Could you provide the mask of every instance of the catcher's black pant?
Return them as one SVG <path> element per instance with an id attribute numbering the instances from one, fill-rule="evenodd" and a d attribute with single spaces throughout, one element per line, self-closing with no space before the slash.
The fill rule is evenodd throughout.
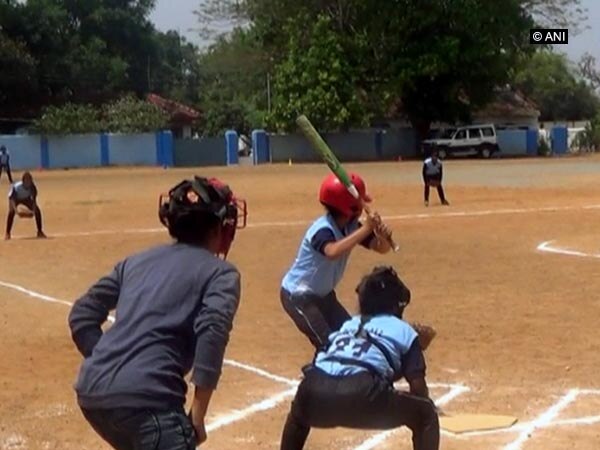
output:
<path id="1" fill-rule="evenodd" d="M 83 415 L 98 434 L 115 449 L 120 450 L 194 450 L 196 446 L 196 435 L 193 426 L 183 410 L 159 410 L 119 408 L 107 410 L 96 410 L 82 409 Z"/>
<path id="2" fill-rule="evenodd" d="M 339 330 L 344 323 L 352 317 L 348 313 L 338 300 L 334 290 L 323 298 L 313 294 L 290 294 L 286 289 L 281 289 L 280 293 L 280 297 L 283 308 L 292 319 L 297 327 L 310 341 L 317 350 L 321 349 L 327 345 L 329 335 L 333 332 Z"/>
<path id="3" fill-rule="evenodd" d="M 40 209 L 38 205 L 30 200 L 24 200 L 20 201 L 15 201 L 15 207 L 21 204 L 33 211 L 36 223 L 37 231 L 42 233 L 42 214 Z M 7 234 L 10 234 L 13 226 L 16 209 L 12 207 L 9 201 L 9 209 L 7 218 L 6 231 Z"/>
<path id="4" fill-rule="evenodd" d="M 6 172 L 10 183 L 13 183 L 13 180 L 11 172 L 10 165 L 9 165 L 4 164 L 0 165 L 0 178 L 1 178 L 3 170 L 7 171 Z"/>
<path id="5" fill-rule="evenodd" d="M 428 177 L 425 179 L 424 194 L 424 198 L 427 203 L 429 201 L 430 189 L 430 182 L 434 182 L 438 183 L 437 186 L 437 190 L 439 198 L 442 203 L 446 201 L 445 194 L 442 185 L 440 177 Z"/>
<path id="6" fill-rule="evenodd" d="M 406 426 L 412 430 L 413 450 L 438 450 L 440 437 L 438 414 L 432 401 L 395 390 L 391 384 L 369 372 L 364 372 L 350 376 L 333 377 L 312 366 L 309 366 L 295 396 L 283 430 L 280 450 L 302 450 L 312 427 L 323 428 L 345 427 L 355 429 L 383 430 Z"/>

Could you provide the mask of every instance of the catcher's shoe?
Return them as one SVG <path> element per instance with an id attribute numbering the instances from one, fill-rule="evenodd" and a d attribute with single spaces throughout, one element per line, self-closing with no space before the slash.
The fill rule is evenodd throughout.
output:
<path id="1" fill-rule="evenodd" d="M 446 200 L 445 200 L 441 203 L 445 206 L 450 206 L 449 202 Z"/>
<path id="2" fill-rule="evenodd" d="M 429 205 L 429 201 L 425 201 L 424 204 L 425 207 L 428 207 Z"/>
<path id="3" fill-rule="evenodd" d="M 5 236 L 4 240 L 5 238 L 5 240 L 9 240 L 11 239 L 11 235 L 10 233 L 6 233 Z"/>
<path id="4" fill-rule="evenodd" d="M 43 231 L 38 231 L 37 234 L 37 238 L 42 239 L 48 238 L 47 237 Z"/>

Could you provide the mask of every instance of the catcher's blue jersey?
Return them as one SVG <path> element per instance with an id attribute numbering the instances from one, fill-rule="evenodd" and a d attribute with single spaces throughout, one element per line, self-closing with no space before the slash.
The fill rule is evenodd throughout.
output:
<path id="1" fill-rule="evenodd" d="M 329 338 L 329 345 L 327 349 L 318 353 L 314 365 L 328 374 L 335 376 L 351 375 L 366 370 L 365 363 L 386 378 L 393 379 L 402 372 L 402 358 L 409 350 L 418 336 L 417 332 L 407 323 L 395 316 L 389 315 L 381 315 L 370 318 L 359 333 L 361 317 L 357 316 L 346 322 L 339 331 L 332 333 Z M 369 335 L 367 339 L 365 332 Z"/>
<path id="2" fill-rule="evenodd" d="M 336 239 L 340 240 L 360 227 L 359 221 L 355 221 L 346 226 L 344 230 L 340 230 L 331 216 L 326 214 L 315 221 L 310 227 L 303 238 L 296 258 L 292 266 L 285 276 L 281 286 L 291 294 L 308 293 L 323 297 L 333 291 L 343 276 L 348 260 L 350 252 L 334 260 L 329 259 L 311 245 L 312 238 L 321 229 L 330 228 Z"/>

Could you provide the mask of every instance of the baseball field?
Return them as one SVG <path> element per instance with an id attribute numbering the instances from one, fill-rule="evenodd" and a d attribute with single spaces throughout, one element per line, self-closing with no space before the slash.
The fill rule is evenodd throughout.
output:
<path id="1" fill-rule="evenodd" d="M 440 207 L 433 191 L 429 209 L 423 206 L 419 161 L 347 165 L 363 175 L 375 206 L 391 226 L 402 251 L 382 256 L 356 248 L 338 292 L 348 310 L 355 311 L 354 288 L 360 277 L 377 263 L 393 264 L 412 291 L 413 300 L 406 313 L 408 319 L 433 325 L 439 333 L 426 355 L 432 394 L 447 413 L 507 413 L 519 417 L 517 426 L 500 432 L 442 435 L 443 450 L 493 449 L 504 450 L 597 450 L 600 433 L 600 299 L 600 157 L 537 160 L 445 161 L 445 188 L 451 207 Z M 301 367 L 311 359 L 311 346 L 283 311 L 279 301 L 279 282 L 292 261 L 306 226 L 322 212 L 316 199 L 319 183 L 328 172 L 325 165 L 278 165 L 257 167 L 178 169 L 116 169 L 34 172 L 48 240 L 36 240 L 33 220 L 16 219 L 12 241 L 0 242 L 0 450 L 107 449 L 78 412 L 72 387 L 80 361 L 67 327 L 68 306 L 122 257 L 170 240 L 157 218 L 158 194 L 191 174 L 218 176 L 230 184 L 238 196 L 248 200 L 249 226 L 238 234 L 229 258 L 242 272 L 242 300 L 229 345 L 222 380 L 210 406 L 208 450 L 277 449 L 280 434 Z M 338 429 L 312 431 L 307 449 L 410 449 L 407 430 L 384 433 Z M 0 203 L 0 218 L 6 218 L 7 203 Z M 9 189 L 3 177 L 0 189 Z"/>

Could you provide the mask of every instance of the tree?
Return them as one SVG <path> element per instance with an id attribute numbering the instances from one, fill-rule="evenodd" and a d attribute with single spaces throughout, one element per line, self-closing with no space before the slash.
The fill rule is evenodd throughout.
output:
<path id="1" fill-rule="evenodd" d="M 570 66 L 568 61 L 564 55 L 546 51 L 541 51 L 524 60 L 514 76 L 514 85 L 530 98 L 537 103 L 540 109 L 542 120 L 586 120 L 595 116 L 600 106 L 600 101 L 598 97 L 577 72 L 575 68 Z"/>
<path id="2" fill-rule="evenodd" d="M 596 90 L 600 89 L 600 71 L 597 67 L 596 59 L 591 55 L 586 52 L 579 62 L 579 69 L 584 79 L 588 81 L 592 89 Z"/>
<path id="3" fill-rule="evenodd" d="M 581 4 L 581 0 L 522 0 L 522 7 L 532 15 L 539 26 L 551 28 L 568 28 L 571 33 L 577 33 L 580 29 L 580 24 L 585 22 L 587 10 Z"/>
<path id="4" fill-rule="evenodd" d="M 166 128 L 168 124 L 168 115 L 154 105 L 142 100 L 139 100 L 132 96 L 126 96 L 103 107 L 103 113 L 105 120 L 105 130 L 112 132 L 130 133 L 151 132 Z"/>
<path id="5" fill-rule="evenodd" d="M 62 135 L 73 134 L 96 133 L 101 131 L 104 127 L 98 110 L 94 107 L 90 105 L 77 105 L 68 103 L 60 107 L 51 106 L 46 109 L 40 118 L 34 121 L 33 128 L 38 132 L 47 135 Z"/>
<path id="6" fill-rule="evenodd" d="M 199 106 L 205 113 L 203 126 L 205 135 L 217 135 L 228 129 L 233 129 L 247 134 L 254 128 L 264 126 L 264 117 L 268 109 L 267 85 L 270 69 L 270 59 L 260 47 L 252 32 L 237 28 L 228 36 L 222 36 L 202 53 L 199 62 L 200 67 Z"/>
<path id="7" fill-rule="evenodd" d="M 288 28 L 290 37 L 288 45 L 289 51 L 286 59 L 277 67 L 275 75 L 275 108 L 269 120 L 274 129 L 287 130 L 295 128 L 295 120 L 299 114 L 305 114 L 324 131 L 334 130 L 351 125 L 368 125 L 369 116 L 361 100 L 351 68 L 345 57 L 339 35 L 334 32 L 331 26 L 331 18 L 321 13 L 307 35 L 303 27 L 292 24 Z M 305 24 L 305 19 L 301 18 L 300 23 Z"/>

